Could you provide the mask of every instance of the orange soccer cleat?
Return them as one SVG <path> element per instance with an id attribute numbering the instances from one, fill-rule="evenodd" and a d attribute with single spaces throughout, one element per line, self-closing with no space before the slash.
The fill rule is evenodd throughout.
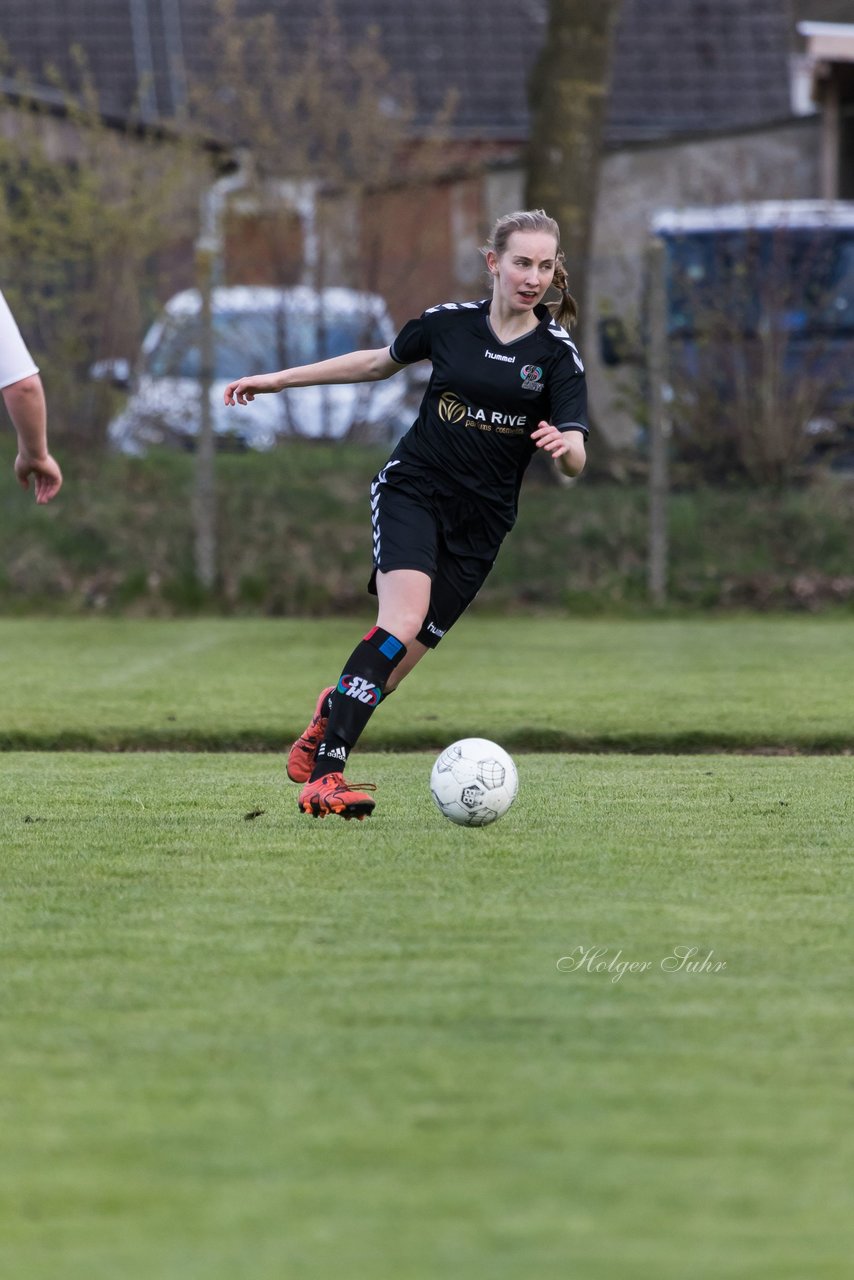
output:
<path id="1" fill-rule="evenodd" d="M 290 748 L 286 769 L 288 777 L 294 782 L 303 783 L 308 781 L 314 767 L 317 750 L 325 735 L 328 719 L 324 706 L 328 697 L 334 690 L 335 686 L 331 686 L 323 690 L 318 699 L 314 715 L 308 726 Z"/>
<path id="2" fill-rule="evenodd" d="M 336 814 L 348 820 L 355 817 L 360 820 L 372 813 L 376 802 L 368 795 L 356 788 L 376 789 L 373 783 L 364 783 L 351 786 L 340 772 L 331 772 L 314 781 L 307 782 L 300 793 L 298 804 L 300 811 L 318 817 L 323 818 L 329 814 Z"/>

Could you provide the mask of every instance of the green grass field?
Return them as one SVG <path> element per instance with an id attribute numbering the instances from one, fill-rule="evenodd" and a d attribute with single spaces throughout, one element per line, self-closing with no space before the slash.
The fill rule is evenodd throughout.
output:
<path id="1" fill-rule="evenodd" d="M 854 760 L 844 756 L 517 753 L 522 788 L 514 809 L 494 827 L 465 831 L 444 821 L 428 796 L 429 753 L 364 750 L 350 773 L 379 783 L 377 814 L 364 824 L 301 818 L 276 754 L 6 751 L 2 763 L 0 894 L 0 1275 L 29 1280 L 271 1280 L 299 1275 L 307 1280 L 550 1280 L 588 1273 L 611 1280 L 846 1280 L 854 1244 L 850 1212 L 851 986 L 850 941 Z M 511 737 L 515 721 L 559 747 L 562 732 L 642 746 L 713 731 L 745 746 L 842 742 L 853 721 L 844 630 L 833 623 L 656 624 L 568 626 L 562 648 L 547 619 L 502 626 L 473 618 L 380 714 L 387 745 L 460 730 Z M 173 733 L 183 747 L 204 733 L 210 746 L 278 734 L 305 716 L 306 691 L 354 629 L 351 624 L 112 624 L 4 622 L 3 741 L 78 733 L 81 741 Z M 667 958 L 696 946 L 695 971 Z"/>
<path id="2" fill-rule="evenodd" d="M 854 656 L 851 621 L 844 617 L 751 617 L 680 621 L 574 620 L 543 617 L 492 619 L 473 611 L 372 720 L 364 745 L 375 748 L 433 748 L 475 732 L 502 742 L 508 749 L 670 751 L 793 747 L 808 750 L 854 749 Z M 250 620 L 136 621 L 0 620 L 0 749 L 98 748 L 279 749 L 303 729 L 320 687 L 336 679 L 343 661 L 371 620 Z"/>

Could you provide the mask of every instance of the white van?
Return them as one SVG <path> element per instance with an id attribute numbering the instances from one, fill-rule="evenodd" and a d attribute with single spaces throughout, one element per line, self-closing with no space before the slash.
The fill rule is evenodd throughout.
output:
<path id="1" fill-rule="evenodd" d="M 214 350 L 210 401 L 214 430 L 222 445 L 267 450 L 286 437 L 340 439 L 348 437 L 381 442 L 395 441 L 413 419 L 410 379 L 404 373 L 377 383 L 292 389 L 275 395 L 260 396 L 248 406 L 225 407 L 223 400 L 225 385 L 241 376 L 305 364 L 358 349 L 388 346 L 396 332 L 384 300 L 377 295 L 344 288 L 323 289 L 240 286 L 214 288 L 212 298 Z M 127 454 L 140 455 L 150 446 L 169 444 L 192 448 L 200 420 L 200 296 L 196 289 L 173 295 L 145 337 L 125 408 L 108 425 L 108 438 L 113 447 Z"/>

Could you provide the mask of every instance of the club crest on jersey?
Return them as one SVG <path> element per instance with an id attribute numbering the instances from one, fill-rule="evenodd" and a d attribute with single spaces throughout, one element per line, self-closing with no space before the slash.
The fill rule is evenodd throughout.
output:
<path id="1" fill-rule="evenodd" d="M 544 385 L 542 381 L 543 371 L 539 366 L 527 364 L 520 369 L 520 375 L 523 389 L 537 391 L 542 391 Z"/>
<path id="2" fill-rule="evenodd" d="M 337 687 L 339 692 L 364 704 L 375 707 L 381 699 L 381 692 L 375 684 L 358 675 L 344 674 L 340 679 Z"/>

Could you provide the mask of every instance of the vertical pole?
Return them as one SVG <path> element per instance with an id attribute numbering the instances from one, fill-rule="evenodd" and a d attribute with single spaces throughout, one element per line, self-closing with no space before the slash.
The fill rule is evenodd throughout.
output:
<path id="1" fill-rule="evenodd" d="M 193 500 L 194 564 L 197 579 L 207 592 L 215 588 L 217 580 L 216 497 L 215 474 L 215 437 L 211 404 L 211 390 L 214 377 L 215 347 L 213 304 L 214 285 L 222 275 L 224 252 L 224 235 L 223 224 L 228 195 L 246 187 L 250 180 L 250 161 L 247 151 L 239 149 L 235 154 L 236 170 L 214 181 L 202 195 L 200 231 L 195 244 L 195 270 L 200 302 L 199 316 L 200 334 L 199 418 Z"/>
<path id="2" fill-rule="evenodd" d="M 823 83 L 823 90 L 821 95 L 822 121 L 820 160 L 821 197 L 825 200 L 831 201 L 839 198 L 840 141 L 841 127 L 840 87 L 838 80 L 831 74 Z"/>
<path id="3" fill-rule="evenodd" d="M 661 606 L 667 603 L 669 546 L 668 542 L 669 448 L 670 425 L 667 380 L 667 334 L 665 260 L 664 244 L 655 236 L 647 248 L 647 276 L 650 288 L 648 377 L 650 424 L 648 564 L 648 593 L 653 603 Z"/>
<path id="4" fill-rule="evenodd" d="M 206 591 L 212 591 L 216 585 L 215 458 L 215 441 L 212 418 L 211 393 L 214 371 L 214 341 L 212 301 L 215 253 L 206 245 L 196 245 L 196 272 L 200 303 L 199 317 L 200 327 L 200 375 L 199 379 L 200 413 L 196 458 L 194 499 L 193 503 L 196 577 Z"/>

